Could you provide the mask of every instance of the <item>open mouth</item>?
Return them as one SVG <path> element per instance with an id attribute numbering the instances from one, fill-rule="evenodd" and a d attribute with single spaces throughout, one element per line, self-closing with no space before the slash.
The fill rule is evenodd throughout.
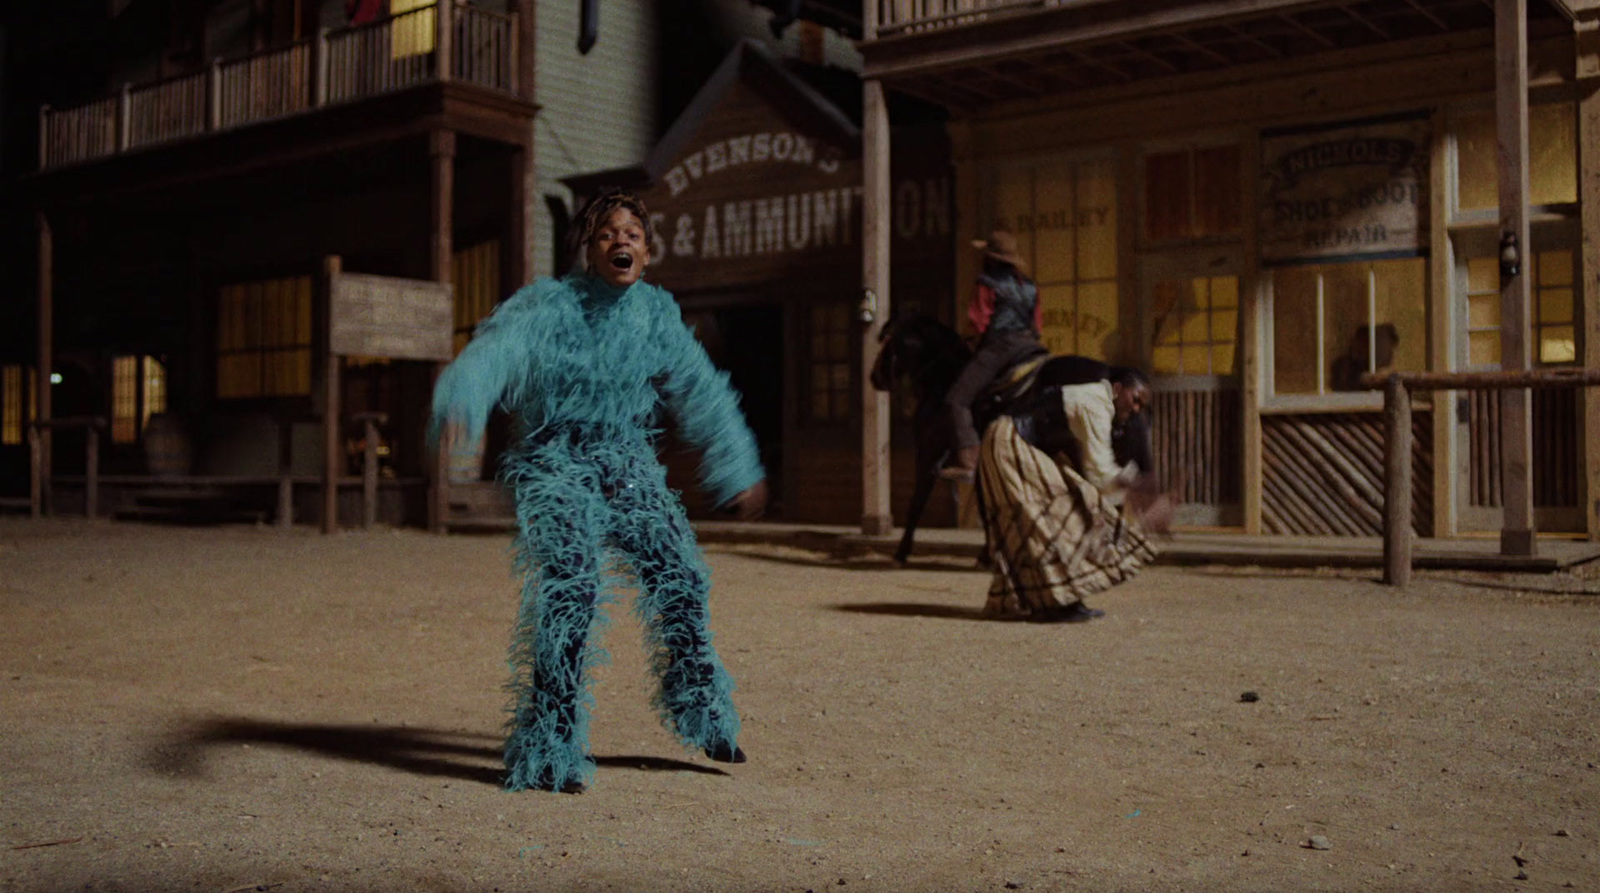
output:
<path id="1" fill-rule="evenodd" d="M 609 260 L 610 265 L 616 270 L 621 271 L 626 271 L 632 268 L 633 262 L 633 255 L 623 252 L 611 256 Z"/>

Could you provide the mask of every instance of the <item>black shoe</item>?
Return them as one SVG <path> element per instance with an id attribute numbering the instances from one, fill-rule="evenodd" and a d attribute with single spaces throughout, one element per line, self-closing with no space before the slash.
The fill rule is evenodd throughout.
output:
<path id="1" fill-rule="evenodd" d="M 737 746 L 730 746 L 725 743 L 720 743 L 704 748 L 704 753 L 709 759 L 718 762 L 737 764 L 747 762 L 747 757 L 743 750 Z"/>
<path id="2" fill-rule="evenodd" d="M 1106 613 L 1102 610 L 1089 608 L 1081 602 L 1077 602 L 1070 605 L 1059 607 L 1051 611 L 1029 617 L 1037 622 L 1050 623 L 1075 623 L 1084 622 L 1101 617 Z"/>

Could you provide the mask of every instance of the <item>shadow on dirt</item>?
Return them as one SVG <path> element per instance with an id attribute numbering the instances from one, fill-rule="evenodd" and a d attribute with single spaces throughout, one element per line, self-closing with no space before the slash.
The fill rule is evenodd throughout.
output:
<path id="1" fill-rule="evenodd" d="M 504 774 L 499 736 L 408 727 L 290 723 L 237 719 L 215 719 L 206 721 L 154 748 L 148 763 L 158 773 L 176 776 L 204 776 L 207 750 L 232 745 L 271 746 L 293 749 L 344 760 L 394 768 L 411 774 L 448 778 L 500 787 Z M 666 772 L 683 771 L 711 775 L 728 775 L 723 770 L 686 761 L 652 756 L 617 755 L 594 758 L 600 767 Z"/>
<path id="2" fill-rule="evenodd" d="M 838 604 L 831 607 L 841 612 L 906 617 L 920 617 L 995 622 L 1017 622 L 1011 619 L 986 616 L 980 607 L 966 607 L 910 602 L 874 602 L 865 603 Z"/>

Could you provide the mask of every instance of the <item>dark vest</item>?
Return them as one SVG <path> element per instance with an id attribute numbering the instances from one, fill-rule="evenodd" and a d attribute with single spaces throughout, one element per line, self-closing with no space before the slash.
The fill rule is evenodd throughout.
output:
<path id="1" fill-rule="evenodd" d="M 986 273 L 980 276 L 978 281 L 992 289 L 995 295 L 993 313 L 984 335 L 1022 331 L 1033 332 L 1035 309 L 1037 302 L 1037 287 L 1032 283 L 1021 279 L 1014 274 L 996 277 Z"/>

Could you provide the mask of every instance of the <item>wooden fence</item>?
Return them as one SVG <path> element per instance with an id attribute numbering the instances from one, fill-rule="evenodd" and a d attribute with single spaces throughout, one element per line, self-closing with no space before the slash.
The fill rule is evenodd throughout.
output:
<path id="1" fill-rule="evenodd" d="M 1238 388 L 1189 390 L 1156 390 L 1152 396 L 1151 414 L 1153 437 L 1152 451 L 1158 477 L 1165 482 L 1182 482 L 1181 497 L 1184 503 L 1212 506 L 1237 504 L 1241 497 L 1240 467 L 1237 458 L 1242 452 L 1242 407 Z"/>
<path id="2" fill-rule="evenodd" d="M 437 81 L 456 80 L 489 90 L 516 93 L 517 61 L 517 14 L 499 14 L 448 2 L 424 7 L 349 28 L 319 32 L 317 36 L 234 59 L 216 61 L 204 71 L 145 84 L 125 85 L 116 95 L 67 109 L 40 108 L 39 154 L 41 170 L 88 161 L 127 151 L 315 110 L 329 104 L 353 101 Z"/>
<path id="3" fill-rule="evenodd" d="M 1362 382 L 1369 387 L 1383 385 L 1385 392 L 1386 447 L 1385 455 L 1384 530 L 1385 583 L 1399 586 L 1408 585 L 1411 576 L 1412 540 L 1410 525 L 1404 522 L 1412 513 L 1412 473 L 1409 455 L 1412 451 L 1412 418 L 1410 394 L 1414 391 L 1461 390 L 1477 392 L 1483 390 L 1533 389 L 1536 394 L 1545 389 L 1570 389 L 1600 385 L 1600 369 L 1572 368 L 1480 373 L 1391 373 L 1384 377 L 1368 374 Z"/>

